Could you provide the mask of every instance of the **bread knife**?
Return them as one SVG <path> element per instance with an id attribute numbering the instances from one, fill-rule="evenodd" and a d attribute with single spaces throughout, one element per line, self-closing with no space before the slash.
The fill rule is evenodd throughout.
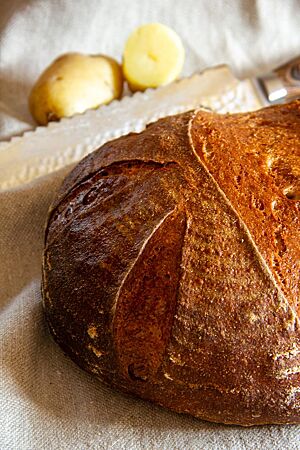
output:
<path id="1" fill-rule="evenodd" d="M 20 136 L 12 138 L 9 142 L 0 142 L 0 190 L 17 188 L 36 179 L 77 161 L 106 142 L 131 132 L 139 132 L 149 123 L 166 116 L 175 114 L 201 107 L 209 108 L 220 113 L 231 113 L 255 110 L 270 104 L 287 101 L 300 95 L 300 59 L 298 58 L 261 77 L 242 80 L 237 79 L 227 65 L 217 66 L 157 89 L 149 89 L 143 93 L 136 93 L 123 99 L 76 116 L 51 123 L 45 127 L 39 127 Z"/>
<path id="2" fill-rule="evenodd" d="M 300 97 L 300 56 L 286 63 L 269 73 L 261 77 L 255 78 L 252 81 L 254 86 L 261 98 L 263 104 L 267 106 L 267 105 L 286 102 Z"/>

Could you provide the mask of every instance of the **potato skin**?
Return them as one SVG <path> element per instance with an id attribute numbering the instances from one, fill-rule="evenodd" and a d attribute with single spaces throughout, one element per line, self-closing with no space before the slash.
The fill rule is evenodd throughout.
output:
<path id="1" fill-rule="evenodd" d="M 283 170 L 266 174 L 266 157 L 270 157 L 268 142 L 272 142 L 272 154 L 278 167 L 281 159 L 291 157 L 292 175 L 299 170 L 300 144 L 300 101 L 247 114 L 221 116 L 208 112 L 191 112 L 157 121 L 140 134 L 132 134 L 108 143 L 84 159 L 67 177 L 51 208 L 46 234 L 43 268 L 43 295 L 46 318 L 55 340 L 76 363 L 110 386 L 179 412 L 212 421 L 246 426 L 273 423 L 300 423 L 300 334 L 297 299 L 300 257 L 299 236 L 299 204 L 283 196 Z M 275 194 L 280 199 L 280 206 L 272 212 L 269 202 Z M 264 201 L 265 208 L 258 202 L 249 203 L 249 195 L 253 193 Z M 282 256 L 274 267 L 270 262 L 275 250 Z M 244 160 L 248 172 L 235 172 Z M 280 269 L 281 281 L 276 275 Z M 278 235 L 279 223 L 282 240 Z M 280 138 L 274 140 L 275 131 Z"/>
<path id="2" fill-rule="evenodd" d="M 32 115 L 39 124 L 45 125 L 50 121 L 58 120 L 63 117 L 69 117 L 74 115 L 110 102 L 121 97 L 123 90 L 123 76 L 121 67 L 114 59 L 104 55 L 86 55 L 78 53 L 69 53 L 59 57 L 42 73 L 30 92 L 29 101 L 29 107 Z"/>

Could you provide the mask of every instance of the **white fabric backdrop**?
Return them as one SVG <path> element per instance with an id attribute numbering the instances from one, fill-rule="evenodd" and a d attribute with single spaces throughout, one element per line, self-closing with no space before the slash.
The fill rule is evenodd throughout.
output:
<path id="1" fill-rule="evenodd" d="M 40 450 L 45 449 L 199 449 L 300 449 L 300 428 L 296 426 L 271 426 L 246 429 L 211 424 L 175 414 L 131 398 L 112 392 L 83 372 L 64 356 L 50 338 L 43 319 L 40 294 L 40 260 L 43 238 L 43 227 L 49 203 L 66 170 L 64 170 L 22 188 L 0 193 L 0 356 L 1 360 L 0 401 L 0 449 Z M 35 126 L 27 108 L 28 92 L 38 74 L 59 54 L 69 51 L 110 54 L 120 60 L 125 39 L 131 30 L 142 23 L 160 21 L 173 27 L 182 37 L 187 53 L 187 57 L 184 73 L 188 74 L 207 66 L 225 62 L 230 63 L 237 75 L 244 76 L 264 71 L 300 53 L 300 3 L 296 0 L 227 1 L 215 0 L 202 1 L 156 0 L 149 1 L 109 0 L 105 1 L 87 0 L 0 0 L 0 141 Z"/>

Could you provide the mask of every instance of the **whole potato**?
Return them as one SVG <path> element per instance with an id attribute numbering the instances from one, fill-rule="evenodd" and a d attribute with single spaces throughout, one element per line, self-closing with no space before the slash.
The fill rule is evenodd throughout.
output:
<path id="1" fill-rule="evenodd" d="M 78 53 L 69 53 L 59 57 L 43 72 L 33 87 L 29 97 L 29 106 L 32 115 L 38 123 L 44 125 L 51 121 L 58 120 L 63 117 L 68 117 L 78 113 L 82 113 L 88 109 L 98 107 L 99 105 L 108 103 L 117 98 L 121 97 L 123 89 L 123 79 L 122 70 L 119 64 L 113 59 L 104 55 L 86 55 Z"/>

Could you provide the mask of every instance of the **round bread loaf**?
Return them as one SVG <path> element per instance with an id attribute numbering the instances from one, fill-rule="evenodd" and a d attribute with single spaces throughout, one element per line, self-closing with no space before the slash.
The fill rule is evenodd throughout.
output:
<path id="1" fill-rule="evenodd" d="M 299 321 L 300 279 L 300 100 L 284 106 L 277 106 L 246 114 L 220 115 L 204 111 L 190 112 L 160 120 L 139 134 L 131 134 L 108 143 L 81 161 L 65 180 L 51 208 L 46 231 L 43 270 L 43 300 L 48 323 L 55 340 L 72 359 L 84 369 L 116 389 L 130 393 L 181 413 L 188 413 L 205 420 L 248 426 L 269 423 L 300 423 L 300 334 Z"/>

